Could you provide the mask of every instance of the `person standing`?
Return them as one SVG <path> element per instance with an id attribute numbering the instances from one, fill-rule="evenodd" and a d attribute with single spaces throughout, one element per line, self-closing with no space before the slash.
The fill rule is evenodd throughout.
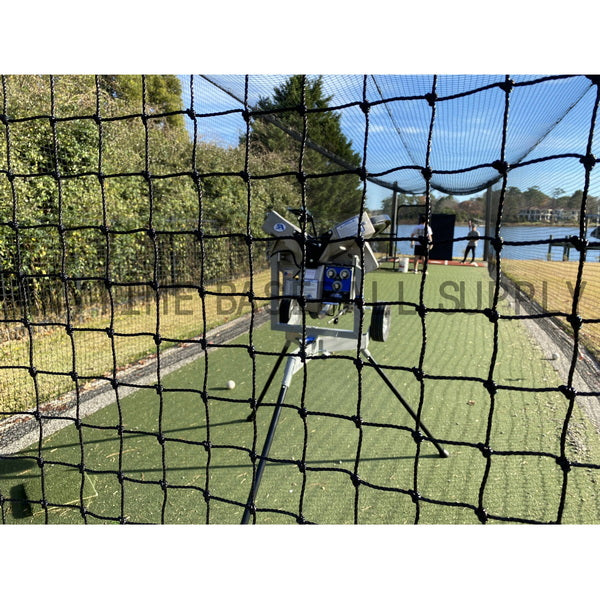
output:
<path id="1" fill-rule="evenodd" d="M 432 247 L 432 230 L 430 226 L 426 224 L 426 218 L 424 214 L 419 217 L 419 224 L 414 229 L 411 234 L 412 240 L 410 244 L 414 246 L 414 272 L 418 273 L 418 266 L 419 262 L 423 262 L 423 271 L 425 271 L 425 259 L 428 249 Z"/>
<path id="2" fill-rule="evenodd" d="M 474 262 L 475 258 L 475 252 L 480 236 L 475 223 L 471 223 L 470 226 L 471 228 L 467 235 L 467 243 L 463 260 L 460 262 L 462 263 L 466 262 L 468 254 L 471 253 L 472 257 L 470 263 Z"/>

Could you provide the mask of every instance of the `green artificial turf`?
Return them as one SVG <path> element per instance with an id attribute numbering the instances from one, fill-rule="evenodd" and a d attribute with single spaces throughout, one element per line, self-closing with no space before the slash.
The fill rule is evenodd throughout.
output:
<path id="1" fill-rule="evenodd" d="M 480 499 L 491 523 L 509 519 L 555 522 L 563 486 L 567 489 L 563 523 L 600 523 L 600 498 L 597 469 L 573 465 L 566 476 L 553 456 L 561 454 L 560 439 L 569 400 L 560 392 L 545 390 L 563 384 L 543 350 L 531 342 L 518 320 L 499 320 L 497 331 L 487 315 L 476 312 L 427 312 L 424 322 L 412 305 L 393 305 L 390 338 L 384 343 L 371 342 L 369 349 L 407 403 L 420 412 L 424 425 L 451 454 L 443 459 L 427 439 L 417 443 L 411 432 L 415 422 L 372 367 L 356 368 L 353 352 L 313 361 L 295 375 L 285 401 L 257 498 L 256 523 L 296 523 L 296 515 L 316 523 L 480 523 L 475 511 Z M 251 341 L 258 354 L 248 353 L 248 334 L 161 379 L 162 391 L 141 390 L 85 419 L 80 432 L 72 425 L 44 439 L 41 450 L 43 465 L 39 465 L 37 444 L 13 457 L 0 459 L 0 491 L 4 523 L 94 523 L 126 521 L 136 523 L 240 523 L 253 476 L 251 450 L 261 451 L 281 381 L 280 370 L 254 422 L 247 420 L 251 397 L 257 397 L 276 359 L 259 352 L 279 353 L 285 334 L 271 331 L 268 324 L 253 331 Z M 430 265 L 423 291 L 423 305 L 438 309 L 482 309 L 491 304 L 489 281 L 486 269 Z M 422 276 L 382 269 L 368 276 L 365 293 L 369 299 L 420 304 Z M 575 405 L 564 449 L 570 462 L 600 465 L 600 444 L 596 430 Z M 492 399 L 481 379 L 518 389 L 499 389 Z M 485 443 L 488 426 L 492 456 L 488 459 L 477 445 Z M 238 383 L 233 391 L 224 387 L 229 378 Z M 425 376 L 421 381 L 413 370 L 421 365 Z M 508 305 L 501 303 L 500 312 L 508 315 Z"/>

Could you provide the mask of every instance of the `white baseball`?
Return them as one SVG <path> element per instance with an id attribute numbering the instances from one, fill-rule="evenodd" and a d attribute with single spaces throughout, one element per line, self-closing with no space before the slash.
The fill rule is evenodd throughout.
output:
<path id="1" fill-rule="evenodd" d="M 231 390 L 235 388 L 236 385 L 235 381 L 231 380 L 228 380 L 227 384 L 227 388 Z"/>

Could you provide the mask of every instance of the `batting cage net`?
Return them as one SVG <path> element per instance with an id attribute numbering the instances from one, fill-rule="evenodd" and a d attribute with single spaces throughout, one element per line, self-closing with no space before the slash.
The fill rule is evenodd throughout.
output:
<path id="1" fill-rule="evenodd" d="M 597 177 L 599 76 L 576 75 L 55 75 L 6 75 L 0 83 L 0 511 L 2 523 L 592 523 L 600 523 L 600 311 L 600 183 Z"/>

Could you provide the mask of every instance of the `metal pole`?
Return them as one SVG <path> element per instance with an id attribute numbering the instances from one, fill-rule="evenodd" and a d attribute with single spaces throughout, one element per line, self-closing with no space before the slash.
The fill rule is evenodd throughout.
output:
<path id="1" fill-rule="evenodd" d="M 396 248 L 397 244 L 395 239 L 397 235 L 397 218 L 398 204 L 396 182 L 394 182 L 394 187 L 392 199 L 392 205 L 391 226 L 389 248 L 388 254 L 392 259 L 392 263 L 395 267 L 396 253 Z"/>
<path id="2" fill-rule="evenodd" d="M 487 188 L 485 198 L 485 231 L 484 250 L 484 254 L 483 258 L 489 265 L 490 259 L 490 241 L 488 238 L 492 236 L 492 214 L 491 216 L 492 208 L 492 188 L 491 186 Z"/>

